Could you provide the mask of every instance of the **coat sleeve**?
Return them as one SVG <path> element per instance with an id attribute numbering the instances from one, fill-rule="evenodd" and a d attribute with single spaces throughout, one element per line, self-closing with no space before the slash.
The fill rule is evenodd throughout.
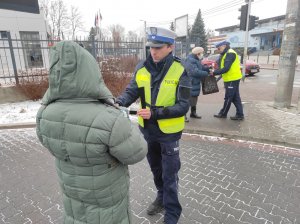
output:
<path id="1" fill-rule="evenodd" d="M 147 145 L 145 140 L 138 128 L 137 125 L 132 124 L 130 120 L 122 115 L 117 117 L 117 118 L 112 128 L 111 133 L 108 144 L 110 149 L 110 154 L 119 160 L 122 164 L 129 165 L 134 164 L 142 160 L 146 156 L 147 152 Z"/>
<path id="2" fill-rule="evenodd" d="M 136 74 L 139 68 L 143 67 L 144 62 L 141 62 L 136 66 L 135 71 L 133 77 L 130 82 L 127 86 L 124 92 L 116 99 L 116 103 L 124 107 L 128 107 L 133 103 L 139 98 L 138 89 L 138 87 L 136 81 Z"/>
<path id="3" fill-rule="evenodd" d="M 121 96 L 120 96 L 116 99 L 116 103 L 117 103 L 121 106 L 128 107 L 137 100 L 139 96 L 138 93 L 138 88 L 134 75 L 134 77 L 130 82 Z"/>
<path id="4" fill-rule="evenodd" d="M 198 61 L 190 59 L 186 59 L 184 66 L 189 75 L 193 78 L 202 78 L 206 76 L 208 76 L 208 72 L 203 70 L 202 68 L 202 64 L 201 66 L 200 61 Z"/>
<path id="5" fill-rule="evenodd" d="M 192 78 L 202 78 L 208 76 L 208 72 L 203 70 L 201 65 L 200 62 L 196 62 L 198 63 L 193 65 L 195 68 L 193 73 L 192 74 Z"/>

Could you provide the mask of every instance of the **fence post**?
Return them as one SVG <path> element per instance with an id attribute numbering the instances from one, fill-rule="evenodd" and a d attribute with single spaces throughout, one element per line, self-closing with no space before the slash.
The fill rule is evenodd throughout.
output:
<path id="1" fill-rule="evenodd" d="M 16 63 L 13 49 L 12 41 L 10 32 L 8 30 L 7 34 L 9 46 L 11 57 L 13 67 L 15 79 L 16 81 L 16 85 L 20 84 L 19 83 L 19 81 L 17 71 Z"/>
<path id="2" fill-rule="evenodd" d="M 96 59 L 96 52 L 95 39 L 95 35 L 92 35 L 92 54 L 95 59 Z"/>

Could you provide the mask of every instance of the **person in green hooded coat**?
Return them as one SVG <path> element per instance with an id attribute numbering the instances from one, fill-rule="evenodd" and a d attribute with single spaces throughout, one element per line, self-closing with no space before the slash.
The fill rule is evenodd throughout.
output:
<path id="1" fill-rule="evenodd" d="M 147 154 L 147 145 L 136 125 L 132 124 L 122 111 L 109 102 L 113 97 L 104 82 L 97 63 L 88 51 L 71 41 L 62 41 L 50 49 L 50 60 L 49 87 L 42 100 L 42 105 L 37 114 L 37 135 L 42 145 L 46 147 L 55 158 L 56 167 L 62 192 L 64 211 L 64 224 L 127 224 L 131 223 L 129 203 L 129 178 L 128 165 L 134 164 L 142 160 Z"/>

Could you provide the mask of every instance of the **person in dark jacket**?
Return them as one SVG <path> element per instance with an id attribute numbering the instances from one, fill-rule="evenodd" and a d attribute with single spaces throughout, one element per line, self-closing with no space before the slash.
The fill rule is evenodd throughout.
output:
<path id="1" fill-rule="evenodd" d="M 239 89 L 240 80 L 242 79 L 242 74 L 240 68 L 240 62 L 239 58 L 237 54 L 234 50 L 230 48 L 230 43 L 226 41 L 222 41 L 218 43 L 217 42 L 216 46 L 220 53 L 220 56 L 218 62 L 219 68 L 213 72 L 213 75 L 221 75 L 224 82 L 225 90 L 225 95 L 223 107 L 219 112 L 219 113 L 214 115 L 214 117 L 219 118 L 227 118 L 227 114 L 229 110 L 232 102 L 236 106 L 236 115 L 229 118 L 232 120 L 243 120 L 244 116 L 243 109 L 240 96 Z"/>
<path id="2" fill-rule="evenodd" d="M 203 57 L 204 49 L 201 47 L 196 47 L 192 49 L 192 53 L 188 55 L 188 56 L 184 63 L 186 71 L 191 78 L 192 87 L 191 92 L 190 102 L 191 110 L 190 117 L 192 118 L 201 119 L 201 115 L 200 117 L 196 112 L 196 107 L 198 99 L 199 94 L 200 96 L 201 86 L 201 79 L 209 75 L 209 69 L 206 67 L 202 66 L 201 61 Z"/>
<path id="3" fill-rule="evenodd" d="M 167 224 L 176 224 L 181 215 L 182 209 L 178 197 L 178 172 L 181 165 L 179 155 L 179 144 L 184 126 L 184 116 L 187 112 L 189 108 L 190 87 L 191 86 L 189 77 L 181 64 L 180 60 L 172 55 L 176 35 L 173 31 L 157 27 L 147 27 L 148 39 L 147 46 L 150 46 L 150 54 L 145 61 L 138 65 L 133 78 L 123 94 L 117 98 L 116 103 L 122 106 L 128 107 L 139 98 L 141 99 L 141 108 L 137 111 L 139 125 L 140 129 L 144 136 L 148 144 L 148 150 L 147 159 L 154 177 L 154 182 L 157 189 L 157 195 L 155 200 L 150 205 L 147 210 L 148 215 L 154 215 L 165 209 L 164 222 Z"/>

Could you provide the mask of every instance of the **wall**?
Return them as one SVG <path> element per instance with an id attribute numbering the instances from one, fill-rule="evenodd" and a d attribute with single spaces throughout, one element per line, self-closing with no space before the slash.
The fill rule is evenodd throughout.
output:
<path id="1" fill-rule="evenodd" d="M 15 59 L 18 70 L 26 70 L 28 65 L 25 58 L 23 49 L 21 49 L 22 45 L 20 38 L 20 31 L 34 32 L 38 32 L 41 38 L 45 40 L 47 36 L 47 26 L 42 10 L 41 14 L 37 14 L 8 10 L 0 9 L 0 31 L 9 31 L 12 39 L 19 39 L 17 40 L 13 40 L 12 42 L 14 50 Z M 8 43 L 7 39 L 0 39 L 0 47 L 3 47 L 0 50 L 0 55 L 2 59 L 2 67 L 0 73 L 9 74 L 13 74 L 13 70 L 10 51 L 8 47 Z M 48 51 L 42 49 L 42 53 L 44 60 L 44 67 L 48 66 Z M 41 43 L 41 48 L 47 48 L 47 41 Z M 7 49 L 3 49 L 4 46 Z"/>

